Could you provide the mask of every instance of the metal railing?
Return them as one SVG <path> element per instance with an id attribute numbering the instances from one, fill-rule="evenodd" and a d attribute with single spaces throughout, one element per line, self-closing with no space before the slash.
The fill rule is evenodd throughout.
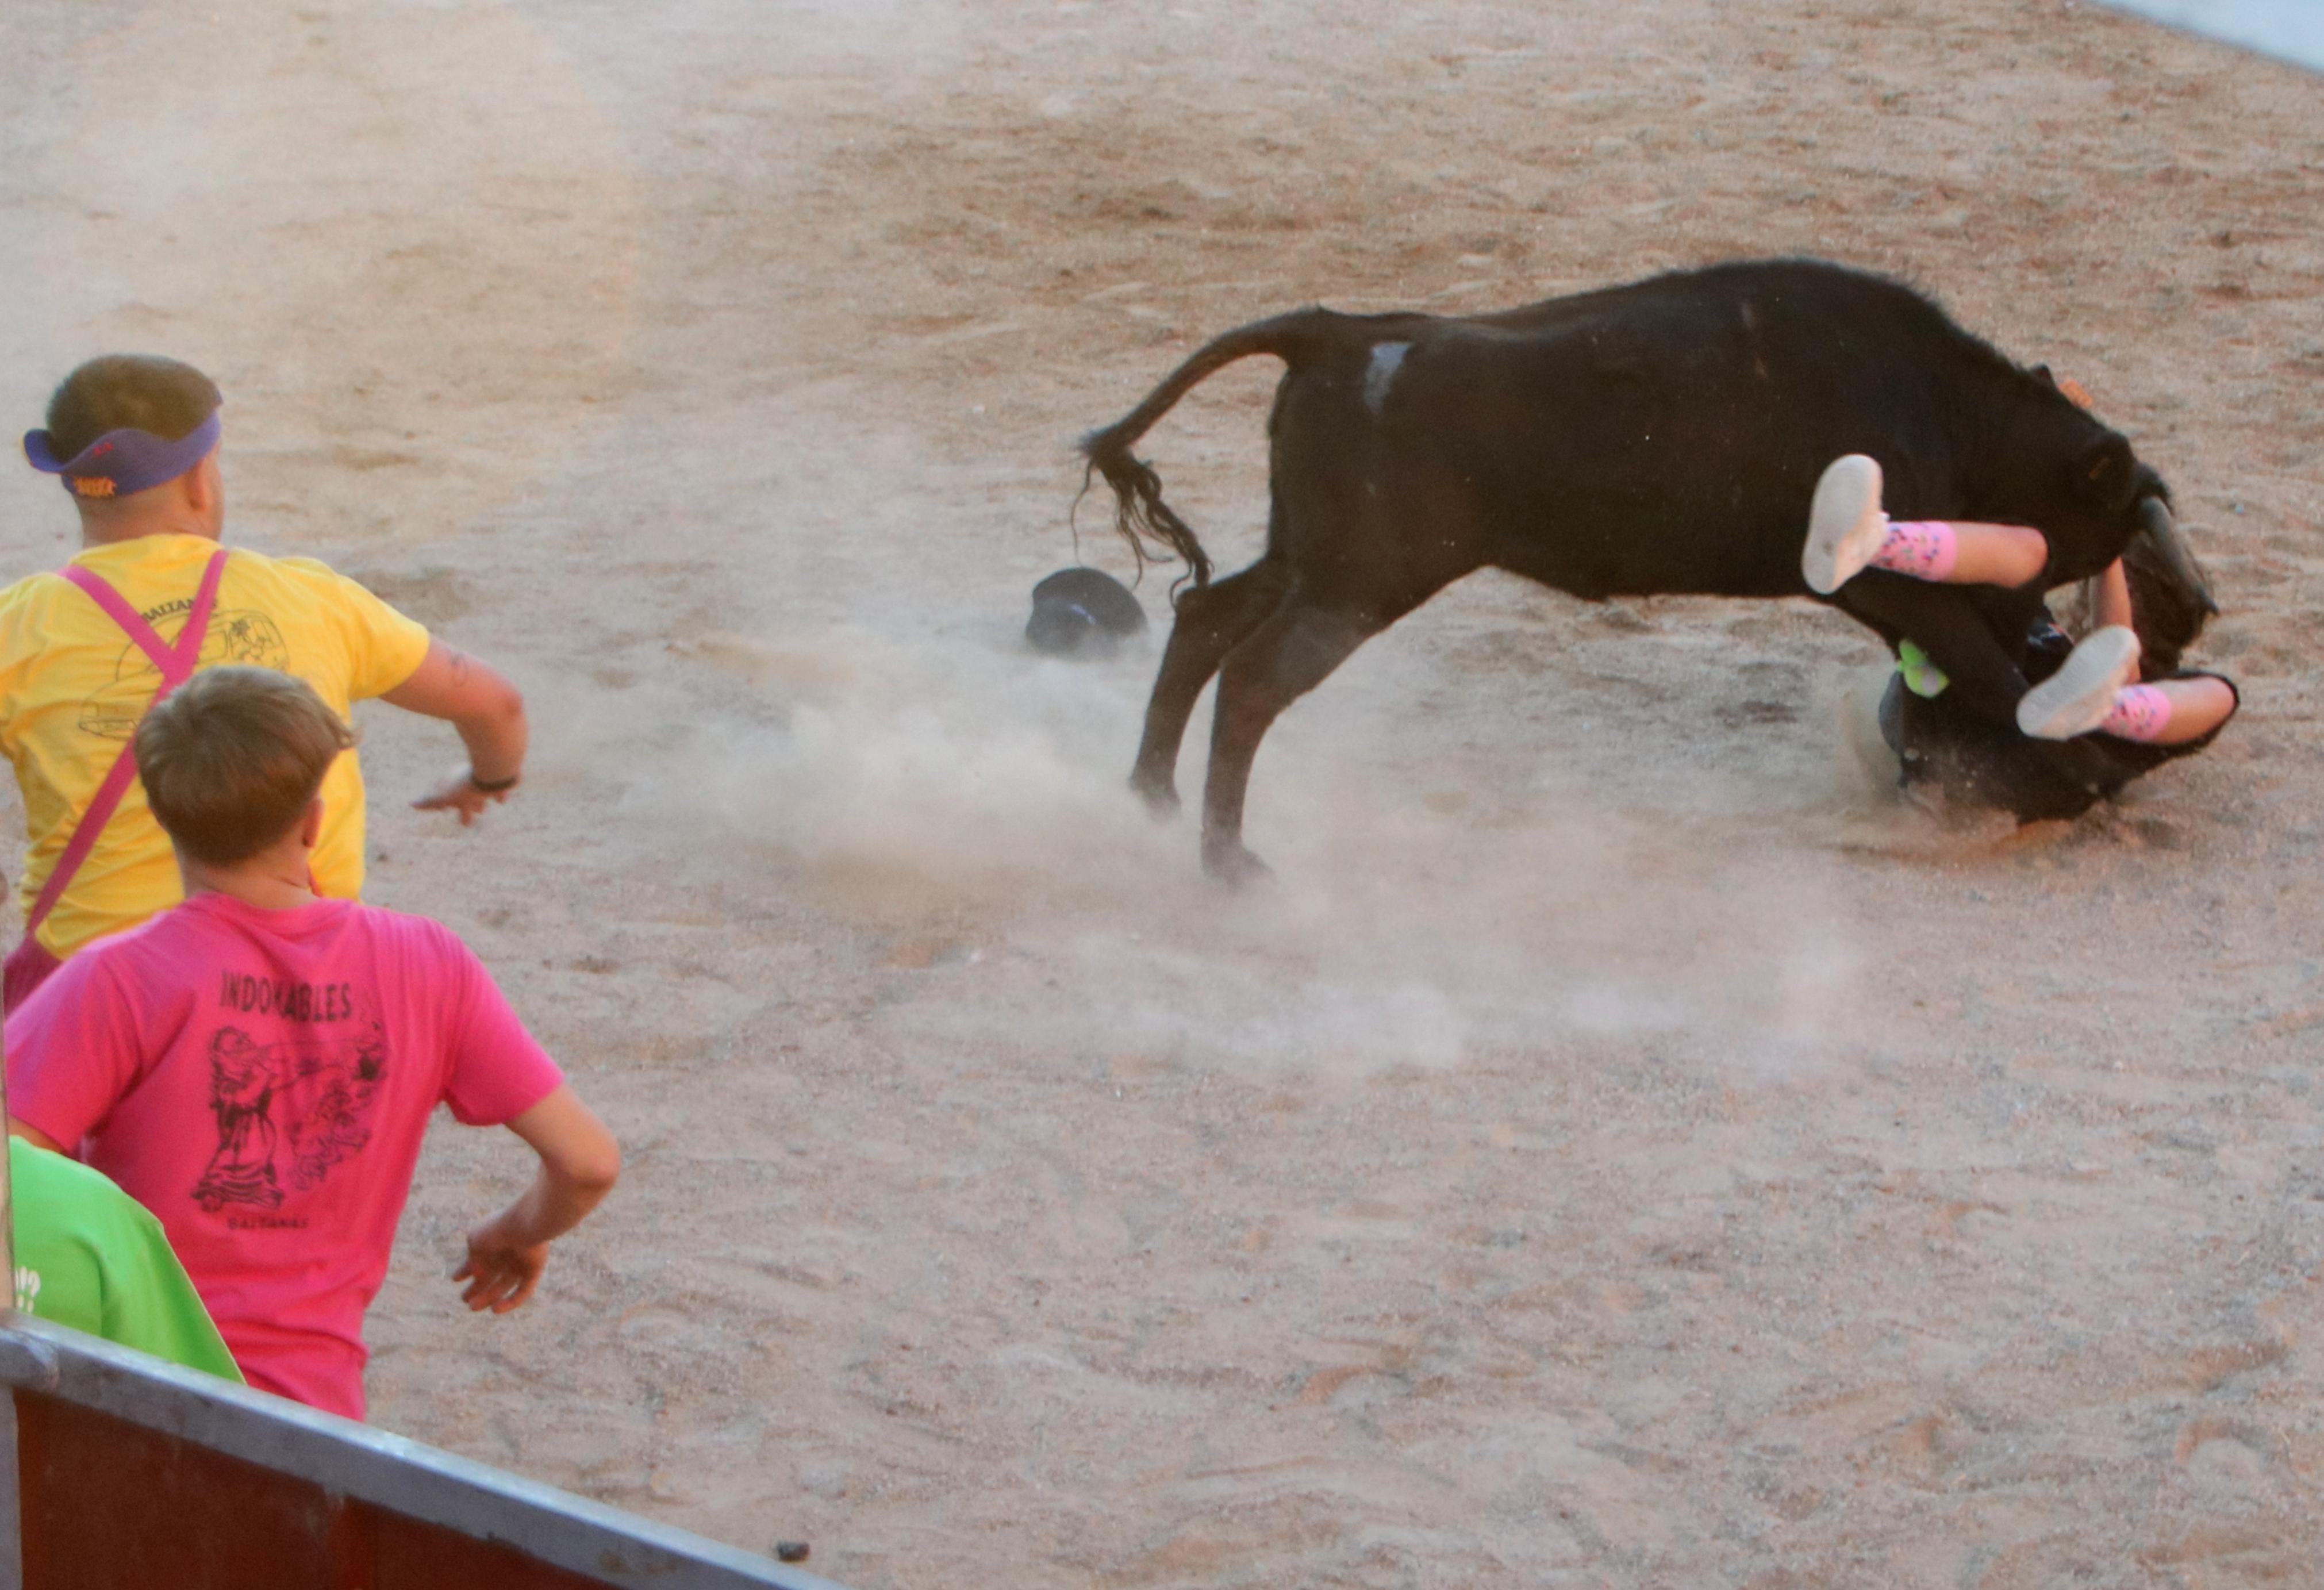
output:
<path id="1" fill-rule="evenodd" d="M 18 1313 L 0 1319 L 0 1588 L 75 1590 L 79 1586 L 268 1587 L 495 1585 L 505 1590 L 600 1585 L 678 1590 L 839 1590 L 828 1581 L 391 1434 Z"/>

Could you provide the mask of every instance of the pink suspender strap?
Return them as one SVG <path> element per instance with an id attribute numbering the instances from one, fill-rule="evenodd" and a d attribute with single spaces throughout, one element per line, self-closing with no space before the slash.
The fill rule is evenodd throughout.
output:
<path id="1" fill-rule="evenodd" d="M 78 565 L 67 565 L 60 575 L 89 596 L 153 662 L 163 680 L 152 700 L 158 702 L 195 671 L 228 552 L 221 548 L 208 560 L 187 619 L 174 647 L 164 643 L 150 624 L 98 575 Z M 43 922 L 94 846 L 137 773 L 134 741 L 121 752 L 78 823 L 27 918 L 24 931 L 28 940 Z"/>

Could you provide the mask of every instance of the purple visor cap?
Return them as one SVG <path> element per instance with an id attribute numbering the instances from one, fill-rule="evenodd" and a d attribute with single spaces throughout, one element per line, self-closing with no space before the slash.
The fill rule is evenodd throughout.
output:
<path id="1" fill-rule="evenodd" d="M 186 437 L 172 441 L 139 429 L 124 428 L 107 431 L 69 460 L 58 460 L 48 430 L 36 429 L 23 435 L 24 454 L 35 470 L 61 476 L 61 483 L 78 498 L 106 498 L 131 495 L 172 480 L 192 469 L 217 447 L 221 432 L 219 415 L 215 410 Z"/>

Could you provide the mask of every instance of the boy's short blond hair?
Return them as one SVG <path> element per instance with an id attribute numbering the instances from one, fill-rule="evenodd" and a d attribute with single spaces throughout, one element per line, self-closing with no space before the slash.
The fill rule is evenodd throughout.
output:
<path id="1" fill-rule="evenodd" d="M 133 747 L 153 817 L 177 846 L 198 862 L 222 866 L 244 861 L 271 846 L 296 827 L 336 758 L 356 742 L 354 733 L 306 681 L 267 668 L 226 665 L 201 670 L 148 710 L 135 731 Z"/>

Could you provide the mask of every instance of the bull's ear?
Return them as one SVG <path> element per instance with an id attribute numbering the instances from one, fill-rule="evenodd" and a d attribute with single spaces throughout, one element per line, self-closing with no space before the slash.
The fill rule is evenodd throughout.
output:
<path id="1" fill-rule="evenodd" d="M 2078 495 L 2108 508 L 2126 506 L 2136 477 L 2136 462 L 2129 442 L 2121 435 L 2108 432 L 2090 443 L 2079 453 L 2074 467 L 2074 487 Z"/>
<path id="2" fill-rule="evenodd" d="M 2057 384 L 2052 372 L 2046 363 L 2041 363 L 2032 367 L 2031 374 L 2053 390 L 2057 388 Z"/>

